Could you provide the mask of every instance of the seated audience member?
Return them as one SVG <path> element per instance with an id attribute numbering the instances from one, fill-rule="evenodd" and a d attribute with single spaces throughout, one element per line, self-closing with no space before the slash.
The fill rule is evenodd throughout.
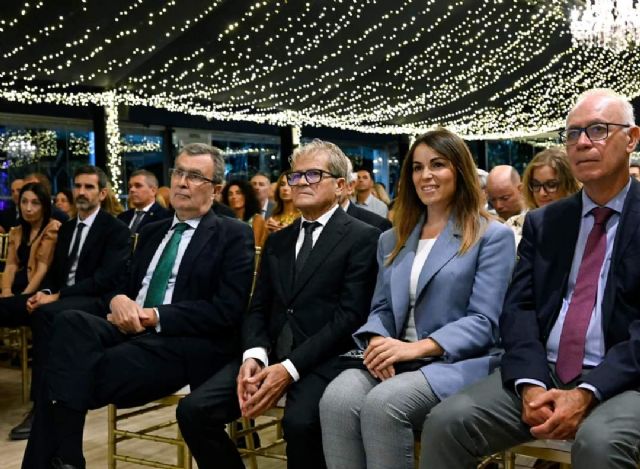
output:
<path id="1" fill-rule="evenodd" d="M 68 189 L 61 189 L 56 195 L 54 199 L 55 207 L 66 214 L 70 219 L 76 216 L 75 204 L 74 204 L 72 192 Z"/>
<path id="2" fill-rule="evenodd" d="M 269 197 L 271 184 L 268 175 L 261 173 L 256 173 L 251 179 L 251 184 L 258 199 L 260 209 L 259 214 L 266 220 L 271 216 L 275 205 L 274 201 Z"/>
<path id="3" fill-rule="evenodd" d="M 348 159 L 348 165 L 349 169 L 347 177 L 347 181 L 345 189 L 339 199 L 339 203 L 341 207 L 347 214 L 377 228 L 382 232 L 386 231 L 387 229 L 391 228 L 391 222 L 387 219 L 354 204 L 350 199 L 354 192 L 354 187 L 358 176 L 351 170 L 353 169 L 351 161 Z"/>
<path id="4" fill-rule="evenodd" d="M 632 160 L 630 164 L 630 169 L 629 169 L 631 177 L 639 181 L 640 181 L 640 162 L 636 160 Z"/>
<path id="5" fill-rule="evenodd" d="M 287 448 L 287 466 L 291 469 L 324 468 L 318 410 L 318 402 L 326 386 L 340 371 L 338 355 L 350 349 L 350 335 L 366 316 L 375 280 L 375 246 L 380 231 L 345 214 L 336 203 L 344 188 L 347 171 L 347 157 L 332 143 L 315 140 L 293 151 L 291 172 L 287 175 L 295 205 L 302 213 L 301 219 L 269 236 L 264 247 L 254 298 L 243 326 L 243 364 L 238 358 L 181 401 L 177 411 L 180 428 L 199 466 L 205 468 L 244 469 L 239 453 L 225 432 L 225 424 L 242 414 L 253 419 L 273 406 L 286 393 L 283 427 Z"/>
<path id="6" fill-rule="evenodd" d="M 368 169 L 362 168 L 357 171 L 357 179 L 355 187 L 356 195 L 352 200 L 355 204 L 380 216 L 386 218 L 388 213 L 388 208 L 386 204 L 379 199 L 373 194 L 375 181 L 372 172 Z"/>
<path id="7" fill-rule="evenodd" d="M 300 211 L 294 206 L 292 194 L 292 190 L 287 181 L 286 176 L 287 172 L 283 172 L 279 177 L 276 183 L 277 189 L 274 194 L 275 206 L 273 210 L 272 215 L 267 221 L 267 228 L 270 232 L 274 232 L 288 226 L 300 217 Z"/>
<path id="8" fill-rule="evenodd" d="M 373 193 L 375 197 L 376 197 L 383 202 L 384 202 L 387 207 L 391 204 L 391 200 L 387 192 L 384 184 L 377 181 L 374 185 L 372 193 Z"/>
<path id="9" fill-rule="evenodd" d="M 566 197 L 575 193 L 580 189 L 580 185 L 573 175 L 564 148 L 554 147 L 542 151 L 535 155 L 524 171 L 523 178 L 523 195 L 526 208 L 523 212 L 508 219 L 505 224 L 514 230 L 517 245 L 520 241 L 522 234 L 522 227 L 528 210 L 542 207 L 552 202 Z"/>
<path id="10" fill-rule="evenodd" d="M 222 192 L 222 197 L 223 203 L 232 209 L 235 213 L 235 217 L 247 223 L 252 227 L 254 234 L 256 246 L 262 246 L 268 234 L 265 220 L 260 214 L 260 206 L 257 198 L 250 184 L 244 181 L 236 180 L 226 184 Z"/>
<path id="11" fill-rule="evenodd" d="M 364 353 L 364 359 L 342 373 L 328 386 L 319 404 L 325 457 L 329 468 L 414 468 L 414 432 L 421 431 L 427 415 L 441 400 L 489 374 L 499 361 L 497 329 L 502 303 L 515 262 L 515 248 L 512 231 L 491 218 L 483 208 L 475 166 L 470 152 L 462 139 L 445 129 L 437 129 L 418 137 L 411 147 L 401 170 L 401 187 L 396 203 L 397 222 L 393 229 L 384 233 L 378 243 L 378 278 L 368 321 L 353 334 L 356 344 Z M 423 441 L 434 435 L 422 431 Z"/>
<path id="12" fill-rule="evenodd" d="M 36 292 L 44 278 L 51 263 L 60 225 L 59 221 L 51 219 L 51 198 L 43 186 L 37 183 L 28 183 L 23 186 L 19 194 L 19 225 L 11 229 L 9 236 L 7 259 L 2 277 L 2 290 L 0 296 L 4 298 L 22 294 L 30 295 Z"/>
<path id="13" fill-rule="evenodd" d="M 108 182 L 106 190 L 106 196 L 101 204 L 101 209 L 108 213 L 114 217 L 118 217 L 120 215 L 124 212 L 124 208 L 121 203 L 117 195 L 114 191 L 110 183 Z"/>
<path id="14" fill-rule="evenodd" d="M 170 188 L 166 186 L 160 186 L 157 191 L 156 202 L 166 209 L 171 210 L 170 197 Z"/>
<path id="15" fill-rule="evenodd" d="M 238 354 L 240 326 L 247 302 L 252 278 L 254 250 L 251 229 L 240 221 L 214 215 L 211 210 L 214 192 L 224 176 L 224 161 L 219 150 L 206 144 L 189 144 L 182 149 L 171 172 L 171 201 L 176 216 L 146 226 L 141 232 L 126 284 L 106 297 L 109 314 L 104 318 L 73 309 L 59 313 L 52 327 L 50 351 L 42 397 L 37 403 L 32 433 L 23 460 L 22 468 L 85 468 L 82 450 L 83 426 L 87 410 L 113 403 L 123 407 L 139 405 L 172 393 L 189 384 L 194 389 Z"/>
<path id="16" fill-rule="evenodd" d="M 128 200 L 129 210 L 125 211 L 117 217 L 128 225 L 132 233 L 137 233 L 147 224 L 165 218 L 170 217 L 171 213 L 156 202 L 156 198 L 158 186 L 158 182 L 156 177 L 152 172 L 142 169 L 133 172 L 129 178 L 128 187 Z"/>
<path id="17" fill-rule="evenodd" d="M 24 179 L 24 183 L 40 183 L 50 195 L 52 192 L 52 188 L 51 183 L 49 179 L 45 174 L 34 172 L 26 175 Z M 62 222 L 69 220 L 69 216 L 65 213 L 57 208 L 58 207 L 52 206 L 52 218 Z"/>
<path id="18" fill-rule="evenodd" d="M 503 221 L 521 213 L 524 208 L 524 202 L 521 190 L 522 186 L 519 174 L 512 166 L 504 165 L 500 165 L 495 167 L 488 173 L 486 190 L 489 202 L 493 208 Z"/>
<path id="19" fill-rule="evenodd" d="M 0 214 L 0 233 L 8 233 L 11 228 L 19 225 L 19 211 L 18 207 L 20 190 L 24 184 L 24 179 L 15 179 L 11 184 L 11 200 L 8 206 Z"/>
<path id="20" fill-rule="evenodd" d="M 633 107 L 626 99 L 609 90 L 597 89 L 582 93 L 568 115 L 565 130 L 561 132 L 573 174 L 584 186 L 579 193 L 528 213 L 518 251 L 519 260 L 505 300 L 500 325 L 501 337 L 505 350 L 499 371 L 445 401 L 430 414 L 424 430 L 431 433 L 423 442 L 423 468 L 475 468 L 478 456 L 492 454 L 533 439 L 574 439 L 571 449 L 571 466 L 577 469 L 637 468 L 640 439 L 640 364 L 637 350 L 640 339 L 640 265 L 638 257 L 638 226 L 640 222 L 640 184 L 629 177 L 629 156 L 639 142 L 640 130 L 634 123 Z"/>
<path id="21" fill-rule="evenodd" d="M 0 326 L 31 326 L 33 333 L 33 349 L 31 399 L 36 403 L 42 384 L 43 366 L 47 356 L 48 344 L 46 329 L 59 311 L 76 308 L 94 310 L 100 302 L 97 297 L 114 289 L 126 266 L 130 251 L 129 242 L 129 231 L 124 224 L 100 210 L 100 200 L 105 197 L 106 175 L 99 168 L 92 166 L 80 166 L 74 174 L 74 197 L 79 218 L 65 222 L 60 226 L 51 264 L 38 292 L 0 299 Z M 29 437 L 32 415 L 30 411 L 22 423 L 12 429 L 10 437 L 14 439 L 24 439 Z"/>

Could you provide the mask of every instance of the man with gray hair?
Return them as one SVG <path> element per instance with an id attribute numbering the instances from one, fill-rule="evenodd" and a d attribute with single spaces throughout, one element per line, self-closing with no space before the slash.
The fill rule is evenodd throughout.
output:
<path id="1" fill-rule="evenodd" d="M 224 161 L 218 149 L 205 144 L 189 144 L 182 149 L 171 171 L 171 204 L 175 211 L 175 216 L 148 225 L 141 230 L 127 281 L 105 297 L 106 318 L 91 315 L 79 310 L 68 310 L 58 313 L 53 324 L 42 395 L 36 404 L 33 428 L 22 465 L 23 469 L 69 469 L 86 467 L 81 447 L 86 410 L 114 403 L 120 406 L 136 406 L 173 393 L 188 384 L 194 389 L 235 357 L 240 346 L 240 328 L 249 295 L 254 263 L 254 239 L 251 228 L 241 221 L 215 215 L 210 208 L 224 176 Z"/>
<path id="2" fill-rule="evenodd" d="M 533 439 L 574 439 L 571 451 L 572 468 L 637 468 L 640 439 L 640 345 L 640 264 L 638 260 L 638 226 L 640 222 L 640 184 L 629 177 L 629 156 L 640 140 L 640 129 L 634 124 L 633 109 L 627 100 L 611 91 L 598 89 L 581 95 L 568 115 L 565 129 L 561 132 L 573 174 L 583 185 L 583 190 L 572 196 L 527 213 L 518 250 L 519 260 L 505 299 L 500 325 L 501 338 L 505 349 L 500 369 L 488 378 L 445 400 L 431 412 L 423 429 L 421 468 L 476 468 L 476 457 L 495 453 Z"/>
<path id="3" fill-rule="evenodd" d="M 348 168 L 346 156 L 332 143 L 315 140 L 295 151 L 292 157 L 292 170 L 287 176 L 295 205 L 302 215 L 300 220 L 270 235 L 265 244 L 253 300 L 243 326 L 243 356 L 222 370 L 180 402 L 177 415 L 182 433 L 200 467 L 211 468 L 240 469 L 244 466 L 237 451 L 225 432 L 225 423 L 242 415 L 253 419 L 275 405 L 286 392 L 286 402 L 282 426 L 287 444 L 287 467 L 295 469 L 324 468 L 318 404 L 326 386 L 341 370 L 338 356 L 353 347 L 351 335 L 367 316 L 376 276 L 376 248 L 379 230 L 349 216 L 338 207 L 338 200 L 345 189 Z"/>
<path id="4" fill-rule="evenodd" d="M 171 216 L 171 212 L 166 209 L 156 202 L 156 197 L 158 186 L 158 181 L 155 175 L 147 170 L 141 169 L 133 172 L 130 177 L 128 184 L 129 196 L 128 200 L 129 210 L 118 215 L 118 218 L 128 225 L 132 234 L 138 233 L 146 224 Z"/>

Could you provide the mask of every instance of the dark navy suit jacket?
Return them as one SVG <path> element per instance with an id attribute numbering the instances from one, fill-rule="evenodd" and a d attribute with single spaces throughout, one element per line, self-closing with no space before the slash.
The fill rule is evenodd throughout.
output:
<path id="1" fill-rule="evenodd" d="M 524 378 L 536 379 L 546 384 L 548 388 L 554 387 L 549 372 L 546 354 L 546 344 L 551 330 L 558 316 L 566 289 L 580 225 L 582 202 L 580 193 L 528 213 L 523 228 L 523 236 L 518 249 L 519 260 L 505 300 L 501 322 L 501 334 L 505 351 L 501 365 L 504 385 L 512 389 L 516 380 Z M 632 181 L 623 209 L 617 230 L 602 306 L 602 325 L 605 343 L 605 356 L 603 362 L 592 370 L 582 381 L 596 387 L 604 400 L 626 390 L 640 387 L 640 183 Z"/>

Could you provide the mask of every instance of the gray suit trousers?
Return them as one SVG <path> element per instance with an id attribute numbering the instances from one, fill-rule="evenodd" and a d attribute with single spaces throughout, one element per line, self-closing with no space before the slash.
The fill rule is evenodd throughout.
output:
<path id="1" fill-rule="evenodd" d="M 440 469 L 475 468 L 479 457 L 502 451 L 533 439 L 528 426 L 521 421 L 521 399 L 514 393 L 503 388 L 500 372 L 496 371 L 486 379 L 446 399 L 429 414 L 423 430 L 420 468 Z M 639 457 L 640 429 L 640 391 L 630 390 L 619 394 L 597 405 L 579 427 L 572 449 L 572 467 L 578 469 L 636 468 Z"/>

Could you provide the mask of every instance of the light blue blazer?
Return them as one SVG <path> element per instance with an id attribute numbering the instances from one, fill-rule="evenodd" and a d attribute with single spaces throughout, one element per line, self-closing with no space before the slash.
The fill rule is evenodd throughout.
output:
<path id="1" fill-rule="evenodd" d="M 437 397 L 443 399 L 491 373 L 499 363 L 500 351 L 497 347 L 499 338 L 498 324 L 504 298 L 516 260 L 514 236 L 512 230 L 495 221 L 490 221 L 478 242 L 463 255 L 458 254 L 462 236 L 451 218 L 435 242 L 421 271 L 416 291 L 415 320 L 418 339 L 433 338 L 446 352 L 440 360 L 420 368 Z M 424 221 L 422 217 L 405 244 L 390 266 L 385 265 L 385 260 L 396 243 L 395 230 L 386 231 L 379 239 L 377 255 L 379 270 L 370 313 L 366 324 L 356 331 L 354 338 L 359 347 L 365 348 L 369 334 L 400 338 L 410 310 L 409 285 L 412 267 Z"/>

